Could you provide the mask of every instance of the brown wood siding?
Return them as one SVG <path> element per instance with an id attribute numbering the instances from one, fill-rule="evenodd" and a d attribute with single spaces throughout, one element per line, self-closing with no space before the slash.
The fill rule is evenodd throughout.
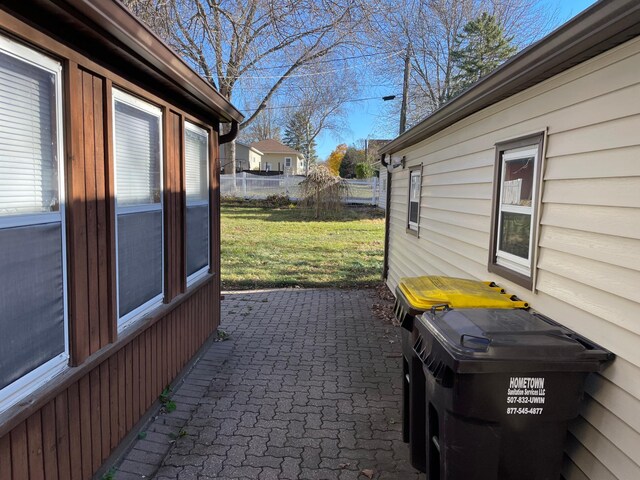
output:
<path id="1" fill-rule="evenodd" d="M 68 110 L 72 127 L 68 136 L 67 181 L 67 195 L 68 251 L 74 253 L 69 256 L 69 315 L 72 364 L 79 365 L 90 355 L 111 342 L 114 309 L 110 308 L 111 286 L 115 272 L 115 259 L 110 244 L 113 223 L 110 219 L 113 208 L 109 182 L 110 174 L 107 162 L 109 155 L 105 155 L 105 119 L 109 117 L 104 106 L 106 96 L 104 79 L 71 64 L 69 70 L 67 85 Z"/>
<path id="2" fill-rule="evenodd" d="M 5 13 L 0 12 L 0 27 L 7 28 L 8 23 L 18 35 L 54 52 L 64 62 L 65 161 L 69 336 L 71 368 L 28 398 L 23 405 L 12 407 L 0 416 L 0 480 L 23 480 L 31 478 L 84 480 L 92 476 L 217 327 L 220 319 L 219 236 L 217 133 L 212 128 L 211 229 L 211 274 L 186 290 L 184 226 L 184 121 L 203 122 L 73 52 L 20 22 L 8 21 Z M 164 116 L 165 179 L 166 304 L 118 334 L 116 317 L 115 224 L 111 97 L 112 82 L 160 106 Z"/>
<path id="3" fill-rule="evenodd" d="M 166 273 L 165 278 L 165 303 L 169 303 L 175 297 L 186 290 L 186 282 L 184 228 L 184 214 L 185 202 L 183 181 L 184 177 L 183 142 L 184 123 L 181 114 L 169 110 L 164 117 L 164 134 L 165 169 L 164 174 L 165 254 Z"/>
<path id="4" fill-rule="evenodd" d="M 196 293 L 121 348 L 118 352 L 95 367 L 6 435 L 0 438 L 0 479 L 5 480 L 19 480 L 43 478 L 76 479 L 89 479 L 175 376 L 188 362 L 218 325 L 219 319 L 216 313 L 219 295 L 215 281 L 211 277 L 198 285 Z M 144 376 L 144 371 L 152 362 L 139 360 L 147 355 L 156 360 L 153 378 Z M 127 379 L 140 378 L 138 385 L 128 383 Z M 144 405 L 140 406 L 140 398 L 145 398 Z M 168 332 L 179 332 L 170 336 Z"/>

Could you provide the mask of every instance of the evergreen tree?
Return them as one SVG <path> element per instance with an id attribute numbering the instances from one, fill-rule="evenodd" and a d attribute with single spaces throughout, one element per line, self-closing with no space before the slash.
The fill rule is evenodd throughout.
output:
<path id="1" fill-rule="evenodd" d="M 485 12 L 475 19 L 466 24 L 462 32 L 457 36 L 455 47 L 451 54 L 454 69 L 457 73 L 453 76 L 449 99 L 455 96 L 495 69 L 517 51 L 517 47 L 512 45 L 513 37 L 505 37 L 504 29 L 494 16 Z"/>
<path id="2" fill-rule="evenodd" d="M 309 164 L 313 164 L 317 160 L 316 147 L 316 142 L 310 137 L 314 131 L 309 118 L 303 111 L 296 111 L 287 124 L 283 138 L 283 143 L 308 157 Z"/>
<path id="3" fill-rule="evenodd" d="M 356 164 L 364 162 L 365 156 L 364 150 L 355 148 L 357 147 L 349 146 L 346 151 L 339 168 L 339 173 L 342 178 L 356 178 Z"/>

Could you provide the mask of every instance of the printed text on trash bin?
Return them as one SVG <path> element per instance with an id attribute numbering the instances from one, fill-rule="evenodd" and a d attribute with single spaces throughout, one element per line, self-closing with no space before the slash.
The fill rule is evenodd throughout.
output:
<path id="1" fill-rule="evenodd" d="M 545 400 L 546 400 L 545 381 L 544 377 L 510 377 L 507 393 L 507 408 L 506 413 L 509 415 L 539 415 L 543 413 Z"/>

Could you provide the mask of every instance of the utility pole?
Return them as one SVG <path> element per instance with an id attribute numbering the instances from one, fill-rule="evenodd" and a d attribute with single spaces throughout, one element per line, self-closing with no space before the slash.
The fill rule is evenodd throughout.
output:
<path id="1" fill-rule="evenodd" d="M 369 163 L 368 148 L 368 139 L 365 139 L 364 142 L 365 160 L 366 163 Z"/>
<path id="2" fill-rule="evenodd" d="M 307 119 L 306 124 L 306 130 L 307 156 L 305 164 L 305 175 L 308 176 L 309 172 L 310 156 L 311 152 L 309 139 L 310 133 L 309 129 L 310 127 L 309 123 L 310 123 L 309 119 Z"/>
<path id="3" fill-rule="evenodd" d="M 400 115 L 399 134 L 402 134 L 406 129 L 406 122 L 408 99 L 408 95 L 410 72 L 411 67 L 410 58 L 410 51 L 411 49 L 410 44 L 407 47 L 405 54 L 404 75 L 403 81 L 402 100 Z"/>

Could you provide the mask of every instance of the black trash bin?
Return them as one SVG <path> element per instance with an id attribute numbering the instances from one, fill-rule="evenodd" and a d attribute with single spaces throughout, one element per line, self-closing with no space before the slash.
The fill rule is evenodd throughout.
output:
<path id="1" fill-rule="evenodd" d="M 559 480 L 563 451 L 568 421 L 577 417 L 586 374 L 599 370 L 613 354 L 544 316 L 520 310 L 472 309 L 433 309 L 423 314 L 415 323 L 416 337 L 414 352 L 422 361 L 426 379 L 426 428 L 427 432 L 426 469 L 429 480 Z"/>
<path id="2" fill-rule="evenodd" d="M 409 423 L 411 368 L 410 363 L 413 356 L 413 346 L 415 342 L 413 325 L 416 317 L 422 314 L 425 311 L 412 308 L 400 289 L 396 288 L 394 311 L 395 317 L 399 321 L 401 328 L 401 339 L 403 359 L 402 363 L 403 387 L 403 416 L 402 433 L 404 442 L 409 442 L 410 425 Z M 425 394 L 422 391 L 421 395 Z"/>
<path id="3" fill-rule="evenodd" d="M 413 307 L 407 299 L 401 289 L 396 287 L 396 299 L 394 307 L 394 313 L 401 326 L 402 360 L 402 377 L 403 393 L 402 416 L 402 431 L 403 441 L 410 444 L 410 462 L 417 470 L 424 471 L 425 467 L 424 451 L 425 445 L 425 428 L 411 428 L 412 421 L 415 424 L 424 425 L 424 400 L 425 387 L 421 361 L 414 355 L 413 346 L 416 340 L 414 326 L 415 319 L 424 313 L 424 310 Z M 416 371 L 420 373 L 417 377 L 412 373 Z M 414 412 L 413 419 L 411 414 L 412 410 Z"/>
<path id="4" fill-rule="evenodd" d="M 493 282 L 485 282 L 473 280 L 439 276 L 401 277 L 395 292 L 396 299 L 394 309 L 395 316 L 401 325 L 403 398 L 402 425 L 403 440 L 409 443 L 410 461 L 413 467 L 424 472 L 426 467 L 425 458 L 425 378 L 420 359 L 412 352 L 416 337 L 414 326 L 415 319 L 433 306 L 445 304 L 450 307 L 479 308 L 529 308 L 527 303 L 506 292 Z"/>

